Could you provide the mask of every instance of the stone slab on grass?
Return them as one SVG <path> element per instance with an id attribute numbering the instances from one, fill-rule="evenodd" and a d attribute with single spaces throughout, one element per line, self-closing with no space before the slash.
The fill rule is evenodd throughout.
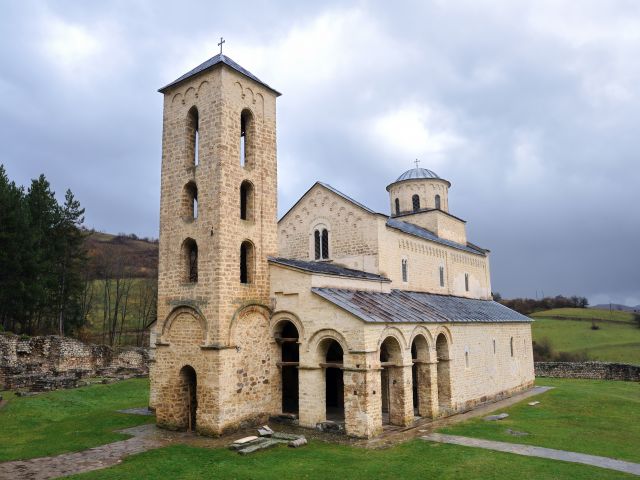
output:
<path id="1" fill-rule="evenodd" d="M 261 450 L 272 448 L 284 442 L 281 441 L 267 438 L 263 437 L 253 442 L 249 445 L 237 451 L 241 455 L 246 455 Z"/>
<path id="2" fill-rule="evenodd" d="M 488 421 L 494 421 L 501 420 L 508 417 L 510 415 L 506 413 L 500 413 L 502 414 L 492 415 L 488 416 L 483 418 L 483 420 Z"/>

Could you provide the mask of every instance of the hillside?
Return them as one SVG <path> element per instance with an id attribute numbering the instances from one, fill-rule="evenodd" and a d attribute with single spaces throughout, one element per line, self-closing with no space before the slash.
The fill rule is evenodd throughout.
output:
<path id="1" fill-rule="evenodd" d="M 633 314 L 628 312 L 577 308 L 563 308 L 534 313 L 530 316 L 536 320 L 533 324 L 533 340 L 537 343 L 548 341 L 556 353 L 563 352 L 573 355 L 584 356 L 588 359 L 602 361 L 640 364 L 640 330 L 633 320 Z M 598 328 L 592 329 L 594 323 Z"/>
<path id="2" fill-rule="evenodd" d="M 152 278 L 157 275 L 158 255 L 158 242 L 135 238 L 134 236 L 114 235 L 98 232 L 92 232 L 84 239 L 90 261 L 90 278 L 99 278 L 106 267 L 111 266 L 115 263 L 126 266 L 132 278 Z"/>

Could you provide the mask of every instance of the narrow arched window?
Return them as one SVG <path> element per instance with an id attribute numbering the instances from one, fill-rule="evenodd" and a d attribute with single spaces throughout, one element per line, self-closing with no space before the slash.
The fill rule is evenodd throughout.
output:
<path id="1" fill-rule="evenodd" d="M 435 195 L 435 209 L 441 210 L 441 199 L 440 195 Z"/>
<path id="2" fill-rule="evenodd" d="M 420 199 L 419 195 L 415 194 L 412 197 L 412 201 L 413 211 L 416 212 L 420 210 Z"/>
<path id="3" fill-rule="evenodd" d="M 242 111 L 240 119 L 240 162 L 241 166 L 246 167 L 251 165 L 253 159 L 254 149 L 254 127 L 253 114 L 248 110 L 246 109 Z"/>
<path id="4" fill-rule="evenodd" d="M 512 358 L 514 355 L 514 340 L 512 336 L 510 339 L 510 352 Z"/>
<path id="5" fill-rule="evenodd" d="M 465 273 L 465 291 L 469 292 L 469 274 L 467 273 Z"/>
<path id="6" fill-rule="evenodd" d="M 407 259 L 402 259 L 401 265 L 402 271 L 402 281 L 404 282 L 408 282 L 408 270 Z"/>
<path id="7" fill-rule="evenodd" d="M 398 198 L 396 198 L 395 201 L 395 211 L 396 215 L 399 215 L 400 213 L 400 202 Z"/>
<path id="8" fill-rule="evenodd" d="M 253 244 L 249 241 L 245 241 L 241 244 L 240 253 L 240 282 L 243 284 L 248 284 L 253 283 L 254 272 L 255 264 L 255 260 L 254 249 Z"/>
<path id="9" fill-rule="evenodd" d="M 440 286 L 443 287 L 445 286 L 444 275 L 444 268 L 445 267 L 441 266 L 439 268 L 439 274 Z"/>
<path id="10" fill-rule="evenodd" d="M 322 258 L 324 259 L 328 259 L 329 257 L 329 243 L 328 230 L 323 228 L 322 233 Z"/>
<path id="11" fill-rule="evenodd" d="M 187 118 L 187 156 L 189 160 L 189 164 L 196 167 L 199 163 L 199 114 L 197 108 L 194 106 L 189 110 Z"/>
<path id="12" fill-rule="evenodd" d="M 198 280 L 198 248 L 195 240 L 188 238 L 183 242 L 182 253 L 185 275 L 185 281 L 188 283 L 196 283 Z"/>
<path id="13" fill-rule="evenodd" d="M 317 260 L 321 259 L 321 235 L 319 230 L 315 230 L 314 233 L 314 249 L 315 259 Z"/>
<path id="14" fill-rule="evenodd" d="M 253 185 L 248 181 L 243 181 L 240 187 L 240 218 L 243 220 L 253 220 L 254 216 L 254 200 Z"/>
<path id="15" fill-rule="evenodd" d="M 196 219 L 198 215 L 198 193 L 196 184 L 193 182 L 188 182 L 185 186 L 183 191 L 182 210 L 182 217 L 187 221 Z"/>
<path id="16" fill-rule="evenodd" d="M 469 368 L 469 353 L 468 346 L 465 350 L 465 367 L 468 368 Z"/>

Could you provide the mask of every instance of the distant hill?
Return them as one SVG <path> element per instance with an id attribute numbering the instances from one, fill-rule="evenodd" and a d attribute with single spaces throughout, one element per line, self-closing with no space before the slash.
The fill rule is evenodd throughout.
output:
<path id="1" fill-rule="evenodd" d="M 158 256 L 158 245 L 157 241 L 146 239 L 140 239 L 132 235 L 115 235 L 98 232 L 89 232 L 85 241 L 89 259 L 90 278 L 100 278 L 105 265 L 109 264 L 112 268 L 114 264 L 124 265 L 130 272 L 133 278 L 151 278 L 157 276 Z"/>
<path id="2" fill-rule="evenodd" d="M 620 304 L 601 304 L 589 307 L 589 308 L 603 310 L 609 310 L 611 307 L 611 310 L 619 311 L 636 312 L 640 312 L 640 305 L 633 306 L 629 306 Z"/>

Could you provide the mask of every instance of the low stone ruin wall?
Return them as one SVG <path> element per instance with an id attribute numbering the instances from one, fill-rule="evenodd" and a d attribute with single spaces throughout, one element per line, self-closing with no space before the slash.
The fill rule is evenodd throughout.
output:
<path id="1" fill-rule="evenodd" d="M 75 339 L 59 336 L 22 337 L 11 334 L 0 334 L 0 390 L 26 388 L 32 391 L 43 391 L 77 386 L 81 379 L 89 377 L 99 376 L 123 378 L 148 375 L 149 351 L 144 348 L 128 347 L 116 349 L 101 345 L 87 344 Z"/>
<path id="2" fill-rule="evenodd" d="M 599 362 L 535 362 L 535 376 L 540 377 L 572 378 L 591 379 L 613 380 L 634 381 L 640 381 L 640 365 Z"/>

